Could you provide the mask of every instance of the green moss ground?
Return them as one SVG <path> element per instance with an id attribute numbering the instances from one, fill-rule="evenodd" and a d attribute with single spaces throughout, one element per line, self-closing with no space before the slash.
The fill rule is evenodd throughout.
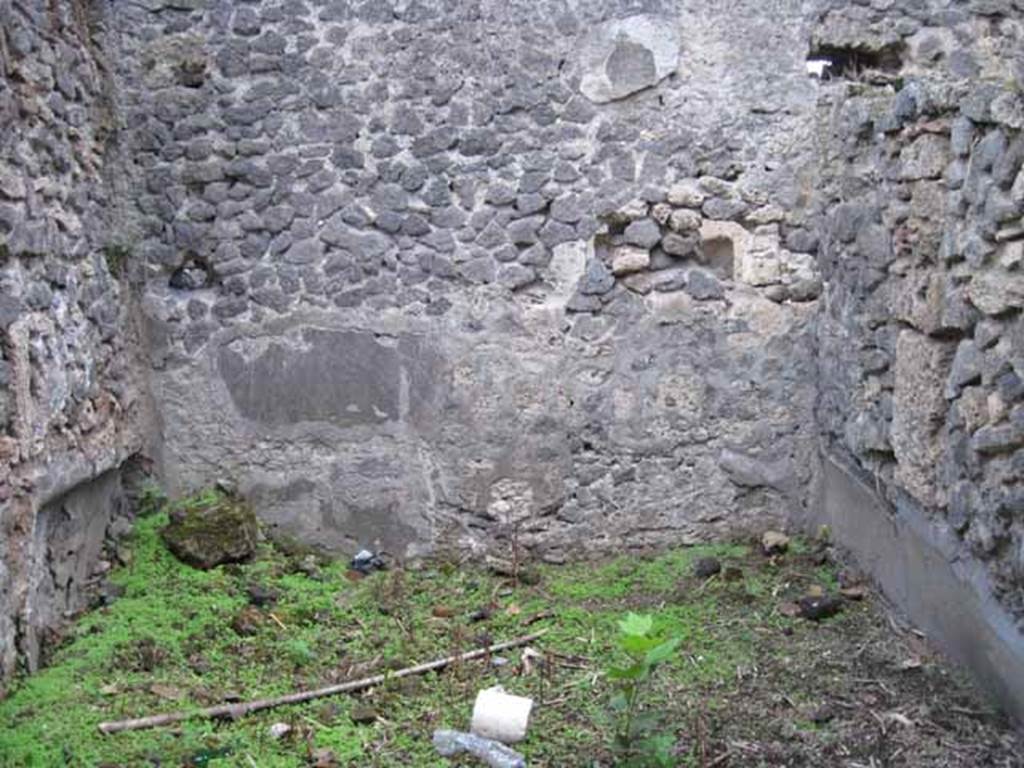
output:
<path id="1" fill-rule="evenodd" d="M 802 732 L 813 734 L 817 748 L 843 738 L 833 727 L 808 721 L 803 708 L 821 702 L 821 680 L 801 669 L 801 656 L 840 653 L 831 645 L 884 630 L 868 603 L 851 603 L 841 616 L 819 625 L 783 616 L 779 602 L 813 586 L 832 587 L 836 575 L 799 551 L 777 563 L 738 545 L 687 548 L 648 558 L 626 557 L 597 564 L 541 568 L 539 584 L 515 587 L 486 571 L 446 568 L 378 573 L 356 582 L 346 577 L 345 563 L 322 563 L 317 579 L 298 569 L 296 558 L 265 544 L 253 562 L 201 572 L 178 563 L 157 536 L 166 516 L 157 514 L 140 519 L 134 537 L 132 562 L 111 577 L 126 591 L 114 604 L 79 619 L 47 669 L 20 682 L 0 707 L 0 766 L 306 766 L 314 749 L 332 749 L 339 765 L 438 766 L 453 764 L 436 756 L 429 738 L 436 727 L 466 728 L 476 690 L 495 683 L 538 700 L 529 740 L 520 746 L 533 766 L 608 765 L 606 703 L 611 692 L 600 671 L 613 659 L 616 621 L 628 610 L 655 613 L 662 630 L 683 637 L 683 650 L 659 679 L 650 697 L 676 734 L 679 765 L 707 765 L 708 750 L 727 749 L 730 737 L 787 739 Z M 96 728 L 101 721 L 221 703 L 229 692 L 249 700 L 409 665 L 543 628 L 549 632 L 535 645 L 552 663 L 519 675 L 519 651 L 509 652 L 506 667 L 477 661 L 437 674 L 389 683 L 360 697 L 344 696 L 264 712 L 233 722 L 192 721 L 176 727 L 104 736 Z M 241 636 L 231 625 L 248 603 L 247 587 L 255 583 L 281 592 L 275 606 L 249 610 L 256 634 Z M 691 575 L 693 561 L 711 554 L 744 570 L 742 580 L 701 582 Z M 357 726 L 349 715 L 359 705 L 373 705 L 378 721 Z M 764 723 L 738 724 L 736 707 L 762 713 Z M 270 724 L 288 722 L 294 731 L 282 740 L 269 737 Z M 493 604 L 492 617 L 473 623 L 469 614 Z M 553 615 L 530 623 L 542 611 Z"/>

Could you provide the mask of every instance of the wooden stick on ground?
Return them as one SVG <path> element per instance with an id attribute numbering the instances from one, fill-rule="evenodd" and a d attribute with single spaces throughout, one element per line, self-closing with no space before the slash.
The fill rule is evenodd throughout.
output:
<path id="1" fill-rule="evenodd" d="M 219 705 L 193 711 L 181 711 L 125 720 L 99 723 L 99 730 L 107 735 L 125 731 L 139 730 L 172 724 L 191 719 L 225 717 L 236 718 L 257 711 L 365 689 L 393 679 L 416 675 L 443 668 L 457 662 L 466 661 L 527 644 L 541 637 L 548 630 L 542 630 L 512 640 L 399 670 L 312 690 L 300 691 L 280 696 L 247 702 Z"/>

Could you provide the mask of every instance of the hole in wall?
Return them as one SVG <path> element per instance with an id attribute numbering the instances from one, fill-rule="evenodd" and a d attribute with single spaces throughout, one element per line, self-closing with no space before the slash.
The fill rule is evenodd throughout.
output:
<path id="1" fill-rule="evenodd" d="M 902 70 L 904 49 L 904 43 L 897 43 L 874 49 L 852 46 L 839 46 L 823 45 L 812 48 L 807 59 L 807 73 L 822 80 L 841 79 L 858 79 L 863 73 L 871 71 L 889 74 L 897 74 Z"/>
<path id="2" fill-rule="evenodd" d="M 720 277 L 728 279 L 732 278 L 734 274 L 735 256 L 735 246 L 731 238 L 718 236 L 710 238 L 703 242 L 703 248 L 704 258 L 708 267 Z"/>
<path id="3" fill-rule="evenodd" d="M 178 68 L 177 75 L 178 82 L 182 85 L 188 88 L 200 88 L 205 83 L 207 75 L 207 66 L 205 61 L 194 59 L 182 61 Z"/>
<path id="4" fill-rule="evenodd" d="M 213 282 L 212 270 L 206 260 L 193 253 L 187 253 L 183 258 L 182 264 L 172 272 L 169 282 L 170 287 L 179 290 L 197 290 L 211 286 Z"/>

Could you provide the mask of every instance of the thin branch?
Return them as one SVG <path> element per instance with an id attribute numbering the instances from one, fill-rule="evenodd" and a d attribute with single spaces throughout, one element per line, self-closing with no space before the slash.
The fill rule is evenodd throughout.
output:
<path id="1" fill-rule="evenodd" d="M 537 632 L 505 642 L 391 672 L 312 690 L 299 691 L 289 694 L 246 702 L 220 705 L 192 711 L 181 711 L 125 720 L 99 723 L 99 730 L 106 735 L 127 731 L 140 730 L 172 724 L 193 719 L 225 717 L 237 718 L 258 711 L 366 689 L 383 683 L 388 680 L 402 678 L 444 668 L 454 663 L 466 661 L 527 644 L 544 635 L 547 630 Z"/>

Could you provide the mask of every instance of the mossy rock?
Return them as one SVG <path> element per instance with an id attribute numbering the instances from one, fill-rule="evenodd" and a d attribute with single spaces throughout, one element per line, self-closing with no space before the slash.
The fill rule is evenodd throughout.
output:
<path id="1" fill-rule="evenodd" d="M 258 523 L 252 508 L 242 499 L 216 491 L 210 491 L 175 502 L 169 512 L 170 523 L 161 530 L 161 537 L 174 555 L 191 566 L 205 570 L 221 564 L 245 561 L 251 558 L 255 552 L 258 540 Z"/>

